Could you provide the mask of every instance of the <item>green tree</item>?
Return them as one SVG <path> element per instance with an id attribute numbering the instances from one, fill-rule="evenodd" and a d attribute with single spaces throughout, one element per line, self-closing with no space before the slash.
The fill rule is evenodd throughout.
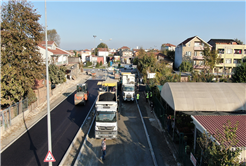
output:
<path id="1" fill-rule="evenodd" d="M 47 30 L 47 37 L 48 41 L 55 41 L 58 46 L 60 45 L 60 37 L 56 30 L 57 29 L 53 29 L 51 30 Z M 42 34 L 42 40 L 45 41 L 45 32 L 42 32 L 41 36 Z"/>
<path id="2" fill-rule="evenodd" d="M 202 137 L 199 137 L 197 140 L 200 147 L 202 151 L 203 155 L 202 157 L 203 157 L 202 161 L 210 166 L 219 166 L 223 165 L 227 166 L 232 165 L 237 166 L 241 165 L 239 163 L 238 157 L 240 154 L 241 150 L 236 146 L 238 142 L 236 134 L 238 128 L 239 122 L 236 122 L 234 128 L 231 124 L 230 120 L 228 120 L 226 124 L 223 125 L 223 129 L 224 129 L 223 133 L 221 133 L 217 130 L 216 134 L 212 135 L 208 133 L 207 134 L 203 133 Z M 216 141 L 211 140 L 212 138 L 213 137 L 214 137 Z"/>
<path id="3" fill-rule="evenodd" d="M 192 72 L 193 70 L 193 66 L 191 62 L 189 61 L 183 61 L 180 66 L 179 69 L 181 72 Z"/>
<path id="4" fill-rule="evenodd" d="M 65 77 L 66 67 L 63 66 L 59 67 L 53 64 L 50 64 L 49 67 L 49 74 L 50 80 L 52 84 L 57 84 L 65 82 Z"/>
<path id="5" fill-rule="evenodd" d="M 167 57 L 173 61 L 174 62 L 175 55 L 175 51 L 172 51 L 168 50 L 167 53 Z"/>
<path id="6" fill-rule="evenodd" d="M 102 66 L 102 61 L 100 61 L 100 66 Z"/>
<path id="7" fill-rule="evenodd" d="M 235 68 L 235 71 L 233 75 L 232 74 L 232 78 L 233 82 L 242 83 L 246 83 L 246 62 L 242 62 L 240 65 Z"/>
<path id="8" fill-rule="evenodd" d="M 240 45 L 243 45 L 243 42 L 240 40 L 236 38 L 237 39 L 234 39 L 235 42 Z"/>
<path id="9" fill-rule="evenodd" d="M 133 61 L 133 65 L 137 65 L 138 63 L 138 58 L 136 56 Z"/>
<path id="10" fill-rule="evenodd" d="M 100 66 L 99 62 L 97 62 L 96 67 L 98 68 Z"/>
<path id="11" fill-rule="evenodd" d="M 31 3 L 24 1 L 8 1 L 8 3 L 2 3 L 1 22 L 1 88 L 1 104 L 4 105 L 4 104 L 9 105 L 13 103 L 21 100 L 33 91 L 32 88 L 35 83 L 35 79 L 41 79 L 44 77 L 42 75 L 45 71 L 45 67 L 42 62 L 41 56 L 37 48 L 38 43 L 42 40 L 41 32 L 43 31 L 42 27 L 38 21 L 41 16 L 37 14 Z"/>
<path id="12" fill-rule="evenodd" d="M 206 66 L 204 67 L 209 66 L 210 69 L 213 70 L 217 62 L 218 63 L 220 59 L 219 57 L 218 59 L 218 54 L 216 50 L 210 50 L 209 46 L 206 44 L 203 51 L 202 52 L 204 60 L 204 66 Z M 206 72 L 206 68 L 205 69 Z"/>

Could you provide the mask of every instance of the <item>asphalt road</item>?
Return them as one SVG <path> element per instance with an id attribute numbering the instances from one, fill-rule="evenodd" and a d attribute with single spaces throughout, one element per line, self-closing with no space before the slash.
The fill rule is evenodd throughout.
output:
<path id="1" fill-rule="evenodd" d="M 71 95 L 54 109 L 51 113 L 52 142 L 52 153 L 56 161 L 52 165 L 58 165 L 77 132 L 83 122 L 93 103 L 96 98 L 97 94 L 97 81 L 93 80 L 88 80 L 88 89 L 90 94 L 88 101 L 85 106 L 74 106 L 74 94 Z M 32 166 L 49 165 L 43 162 L 46 155 L 48 151 L 47 130 L 47 116 L 46 116 L 41 120 L 1 154 L 1 166 L 7 165 L 5 166 L 15 165 Z"/>
<path id="2" fill-rule="evenodd" d="M 120 120 L 118 120 L 118 134 L 117 139 L 107 140 L 106 142 L 107 146 L 106 159 L 107 160 L 103 161 L 99 158 L 102 154 L 101 150 L 101 139 L 95 139 L 94 134 L 95 130 L 94 129 L 95 124 L 93 124 L 87 140 L 83 149 L 82 154 L 78 161 L 77 165 L 95 165 L 93 166 L 108 165 L 154 165 L 149 148 L 146 136 L 144 130 L 137 107 L 135 102 L 122 102 L 122 97 L 120 94 Z"/>

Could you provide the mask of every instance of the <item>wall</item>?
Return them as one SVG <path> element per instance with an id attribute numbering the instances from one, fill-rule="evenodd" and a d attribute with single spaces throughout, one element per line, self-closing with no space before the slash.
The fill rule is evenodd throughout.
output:
<path id="1" fill-rule="evenodd" d="M 103 65 L 104 63 L 104 57 L 102 55 L 101 57 L 99 56 L 97 57 L 97 61 L 100 65 L 100 62 L 101 60 Z"/>
<path id="2" fill-rule="evenodd" d="M 45 49 L 38 47 L 39 49 L 40 54 L 41 52 L 41 56 L 44 61 L 45 64 L 46 56 L 46 49 Z M 48 61 L 51 61 L 51 55 L 53 55 L 53 53 L 48 51 Z"/>
<path id="3" fill-rule="evenodd" d="M 80 57 L 68 57 L 68 64 L 79 63 L 80 63 Z"/>
<path id="4" fill-rule="evenodd" d="M 179 67 L 182 62 L 182 46 L 178 46 L 177 48 L 176 46 L 175 53 L 175 58 L 174 67 L 178 69 Z"/>

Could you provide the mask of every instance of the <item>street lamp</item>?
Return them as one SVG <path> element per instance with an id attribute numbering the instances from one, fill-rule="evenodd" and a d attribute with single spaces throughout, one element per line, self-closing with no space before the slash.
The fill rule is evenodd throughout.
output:
<path id="1" fill-rule="evenodd" d="M 94 35 L 93 34 L 94 40 L 94 44 L 95 48 L 94 49 L 94 54 L 95 52 L 96 47 L 95 42 L 95 38 L 98 36 Z"/>
<path id="2" fill-rule="evenodd" d="M 106 58 L 106 56 L 103 57 L 105 57 L 104 61 L 104 65 L 105 64 Z M 107 41 L 111 41 L 113 39 L 111 38 Z M 103 40 L 101 38 L 100 40 L 103 42 Z M 106 41 L 105 43 L 105 49 L 106 47 Z M 106 74 L 105 76 L 105 81 L 106 79 Z M 106 66 L 105 66 L 105 70 L 106 70 Z"/>

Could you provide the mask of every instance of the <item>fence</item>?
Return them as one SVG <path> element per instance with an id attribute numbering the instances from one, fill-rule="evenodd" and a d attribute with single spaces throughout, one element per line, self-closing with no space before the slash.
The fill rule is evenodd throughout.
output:
<path id="1" fill-rule="evenodd" d="M 0 113 L 0 126 L 4 128 L 1 129 L 7 130 L 6 129 L 11 126 L 11 121 L 20 114 L 26 111 L 27 109 L 28 111 L 28 98 L 25 99 L 12 105 L 6 109 L 2 110 Z"/>

